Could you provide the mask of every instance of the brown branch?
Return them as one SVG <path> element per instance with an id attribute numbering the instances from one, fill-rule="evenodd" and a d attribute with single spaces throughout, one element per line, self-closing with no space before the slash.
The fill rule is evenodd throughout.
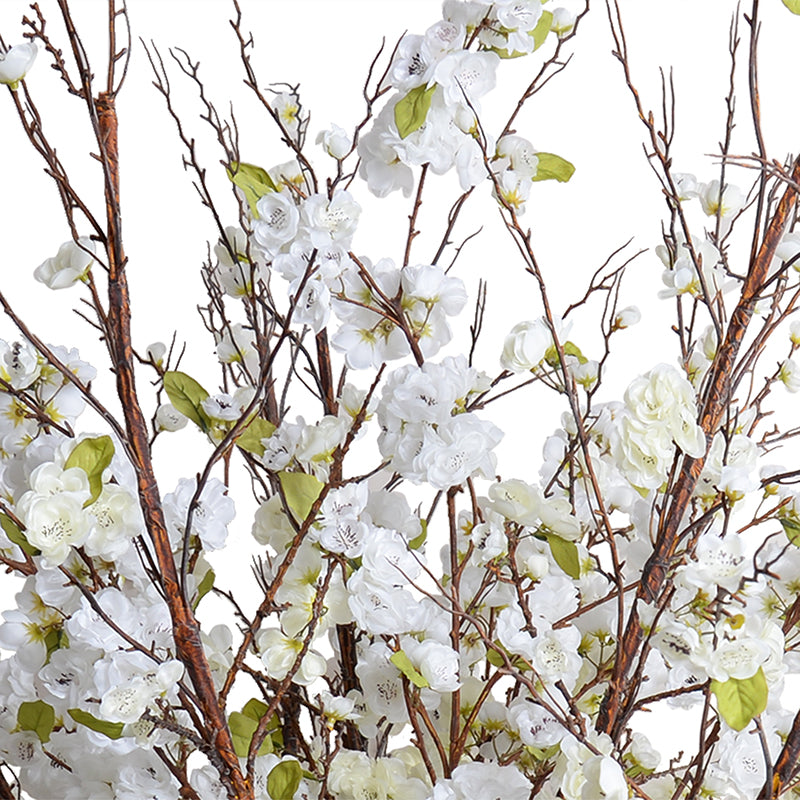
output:
<path id="1" fill-rule="evenodd" d="M 131 309 L 126 273 L 126 261 L 120 233 L 120 197 L 119 193 L 118 126 L 114 97 L 102 92 L 96 100 L 102 158 L 106 175 L 107 246 L 109 262 L 108 293 L 109 347 L 115 358 L 117 390 L 122 405 L 145 524 L 152 541 L 172 622 L 177 655 L 184 665 L 197 695 L 204 718 L 211 734 L 211 743 L 225 766 L 221 778 L 232 798 L 252 798 L 252 788 L 243 775 L 233 747 L 230 731 L 218 700 L 212 675 L 202 644 L 199 627 L 190 604 L 181 589 L 151 458 L 147 422 L 139 404 L 135 381 L 133 351 L 131 340 Z"/>
<path id="2" fill-rule="evenodd" d="M 792 726 L 785 743 L 772 769 L 772 780 L 766 782 L 758 796 L 758 800 L 772 800 L 781 796 L 797 773 L 798 763 L 800 759 L 800 710 L 795 716 Z"/>
<path id="3" fill-rule="evenodd" d="M 665 583 L 666 575 L 679 543 L 681 526 L 706 459 L 705 455 L 698 458 L 684 457 L 669 503 L 665 508 L 653 551 L 643 568 L 640 583 L 621 643 L 619 655 L 608 691 L 601 705 L 596 728 L 617 738 L 625 721 L 621 714 L 626 699 L 638 689 L 628 683 L 628 676 L 639 649 L 643 635 L 637 606 L 639 601 L 652 602 L 658 597 Z M 785 191 L 770 221 L 758 252 L 745 280 L 739 301 L 731 316 L 725 338 L 710 369 L 699 420 L 709 448 L 728 408 L 732 390 L 732 377 L 737 356 L 764 284 L 767 280 L 771 262 L 797 201 L 797 190 L 790 185 Z M 792 174 L 794 182 L 800 180 L 800 159 L 795 162 Z"/>
<path id="4" fill-rule="evenodd" d="M 416 223 L 419 211 L 422 204 L 422 194 L 424 189 L 426 176 L 428 171 L 429 166 L 427 163 L 422 165 L 419 181 L 412 212 L 409 216 L 409 225 L 404 254 L 403 267 L 409 266 L 411 250 L 414 239 L 418 236 L 419 232 L 416 228 Z"/>

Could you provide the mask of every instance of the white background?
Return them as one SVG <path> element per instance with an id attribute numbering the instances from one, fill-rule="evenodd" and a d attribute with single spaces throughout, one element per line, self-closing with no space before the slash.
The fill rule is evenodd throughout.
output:
<path id="1" fill-rule="evenodd" d="M 174 329 L 189 346 L 184 368 L 213 385 L 213 344 L 199 324 L 195 308 L 203 299 L 199 268 L 217 234 L 181 166 L 181 148 L 162 101 L 150 84 L 152 76 L 139 39 L 156 42 L 169 67 L 175 93 L 228 223 L 234 224 L 235 206 L 213 141 L 199 115 L 195 89 L 170 62 L 168 48 L 180 46 L 201 62 L 201 74 L 220 113 L 227 114 L 232 100 L 242 137 L 242 159 L 267 167 L 290 158 L 271 122 L 243 87 L 237 44 L 228 23 L 233 5 L 225 0 L 132 0 L 130 14 L 135 39 L 130 74 L 119 102 L 124 230 L 133 293 L 135 345 L 142 350 L 153 340 L 169 341 Z M 604 399 L 620 394 L 629 379 L 660 360 L 674 362 L 677 352 L 669 327 L 673 305 L 657 299 L 662 265 L 654 255 L 665 205 L 640 147 L 644 134 L 614 57 L 604 5 L 593 0 L 593 9 L 566 53 L 576 53 L 568 69 L 532 100 L 518 120 L 517 130 L 539 149 L 560 154 L 575 163 L 577 171 L 569 185 L 535 185 L 525 218 L 558 313 L 583 293 L 589 277 L 611 252 L 633 237 L 630 251 L 650 248 L 632 265 L 623 303 L 637 303 L 644 313 L 642 324 L 621 338 Z M 348 129 L 362 117 L 361 89 L 366 70 L 385 35 L 388 52 L 404 30 L 420 34 L 440 17 L 437 0 L 242 0 L 245 27 L 256 39 L 254 62 L 261 85 L 277 82 L 299 83 L 303 103 L 311 112 L 309 148 L 322 175 L 333 166 L 313 144 L 317 131 L 334 122 Z M 632 71 L 646 108 L 661 108 L 659 68 L 674 69 L 677 115 L 674 167 L 708 181 L 717 177 L 730 61 L 727 51 L 730 19 L 737 5 L 730 0 L 620 0 L 629 40 Z M 46 341 L 78 347 L 99 368 L 98 390 L 113 408 L 107 364 L 88 327 L 69 310 L 78 305 L 81 288 L 54 293 L 32 279 L 32 271 L 69 236 L 55 192 L 22 134 L 9 98 L 0 95 L 0 289 Z M 473 299 L 479 275 L 489 280 L 489 317 L 476 364 L 496 375 L 502 338 L 514 323 L 542 314 L 534 280 L 526 276 L 500 225 L 487 185 L 478 190 L 454 237 L 460 240 L 484 224 L 483 235 L 466 249 L 458 269 Z M 796 43 L 800 37 L 800 22 L 776 0 L 763 1 L 761 100 L 768 153 L 781 161 L 797 145 Z M 102 208 L 100 172 L 89 156 L 91 137 L 81 101 L 67 96 L 42 51 L 28 81 L 53 144 L 99 215 Z M 497 406 L 503 428 L 516 413 L 516 429 L 500 447 L 500 472 L 535 481 L 542 437 L 552 430 L 562 409 L 540 390 L 519 406 Z M 375 260 L 388 256 L 401 261 L 411 201 L 397 195 L 380 202 L 356 182 L 354 190 L 365 211 L 353 249 Z M 484 126 L 497 131 L 542 59 L 537 55 L 500 64 L 498 91 L 483 103 Z M 459 191 L 454 179 L 429 177 L 431 196 L 424 202 L 413 260 L 423 262 L 438 244 L 448 207 Z M 198 433 L 176 434 L 177 447 L 158 451 L 165 493 L 179 476 L 195 474 L 207 449 Z M 105 74 L 105 0 L 79 0 L 72 3 L 98 77 Z M 0 30 L 8 45 L 21 41 L 20 17 L 29 12 L 25 1 L 1 0 Z M 755 149 L 744 82 L 741 86 L 733 151 L 746 156 Z M 572 335 L 589 357 L 600 356 L 589 316 Z M 41 0 L 53 36 L 67 49 L 55 2 Z M 733 240 L 732 266 L 741 273 L 746 249 L 747 239 Z M 742 24 L 738 76 L 745 78 L 749 30 Z M 732 169 L 728 179 L 748 189 L 755 173 Z M 229 575 L 245 573 L 246 557 L 239 552 Z M 234 535 L 246 540 L 249 524 L 244 517 Z M 456 342 L 463 343 L 469 314 L 465 313 Z M 14 336 L 9 323 L 1 321 L 0 334 Z"/>

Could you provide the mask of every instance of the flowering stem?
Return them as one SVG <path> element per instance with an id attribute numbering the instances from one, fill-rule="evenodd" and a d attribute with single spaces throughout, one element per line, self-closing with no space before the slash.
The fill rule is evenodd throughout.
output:
<path id="1" fill-rule="evenodd" d="M 631 706 L 637 687 L 628 683 L 627 678 L 632 665 L 638 654 L 643 635 L 637 606 L 639 601 L 652 602 L 657 598 L 665 583 L 667 572 L 680 540 L 679 531 L 707 457 L 694 458 L 685 456 L 669 502 L 664 511 L 653 551 L 644 566 L 636 596 L 621 643 L 613 677 L 598 714 L 597 729 L 615 736 L 620 734 L 627 718 L 626 708 Z M 762 243 L 745 280 L 739 301 L 732 314 L 725 338 L 710 369 L 699 420 L 709 446 L 720 425 L 729 405 L 729 399 L 734 388 L 732 378 L 737 355 L 769 271 L 774 254 L 796 205 L 797 191 L 794 185 L 800 178 L 800 160 L 796 160 L 792 172 L 792 182 L 787 187 L 767 227 Z M 800 754 L 800 724 L 797 747 Z"/>

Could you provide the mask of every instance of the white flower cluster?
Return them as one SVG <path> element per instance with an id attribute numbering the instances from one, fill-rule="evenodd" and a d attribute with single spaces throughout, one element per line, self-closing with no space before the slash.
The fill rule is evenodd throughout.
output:
<path id="1" fill-rule="evenodd" d="M 552 30 L 561 36 L 571 31 L 576 18 L 564 8 L 544 9 L 538 0 L 506 0 L 494 3 L 445 1 L 442 19 L 422 34 L 406 34 L 399 44 L 386 83 L 395 90 L 368 132 L 359 139 L 360 173 L 373 193 L 381 198 L 400 188 L 408 197 L 414 185 L 412 167 L 424 165 L 438 175 L 455 168 L 464 192 L 487 178 L 486 155 L 478 139 L 480 99 L 494 88 L 500 59 L 527 55 L 541 45 Z M 506 161 L 495 168 L 502 173 L 503 197 L 514 198 L 514 183 L 519 194 L 527 190 L 529 180 L 536 172 L 537 160 L 529 143 L 517 136 L 506 136 L 498 145 L 497 157 Z"/>
<path id="2" fill-rule="evenodd" d="M 621 468 L 634 486 L 651 489 L 659 487 L 665 479 L 675 454 L 675 446 L 688 455 L 698 457 L 705 453 L 706 446 L 705 435 L 696 421 L 695 393 L 690 383 L 673 367 L 661 364 L 632 383 L 625 395 L 625 413 L 621 420 L 618 444 Z"/>
<path id="3" fill-rule="evenodd" d="M 120 444 L 108 436 L 75 435 L 70 432 L 86 404 L 80 387 L 89 385 L 96 372 L 72 350 L 49 346 L 47 358 L 28 344 L 0 342 L 2 391 L 0 397 L 4 427 L 0 457 L 4 497 L 1 514 L 0 553 L 7 563 L 30 564 L 29 574 L 18 593 L 16 609 L 3 612 L 0 645 L 9 653 L 0 663 L 0 691 L 4 700 L 0 721 L 0 752 L 4 761 L 14 767 L 30 796 L 78 798 L 165 796 L 176 791 L 174 777 L 153 750 L 180 738 L 152 722 L 175 702 L 185 666 L 174 658 L 172 625 L 166 605 L 141 561 L 144 529 L 136 479 Z M 205 549 L 222 546 L 233 505 L 212 478 L 194 511 L 194 536 Z M 185 481 L 164 501 L 178 556 L 194 482 Z M 186 587 L 195 594 L 207 565 L 200 557 Z M 53 722 L 45 729 L 42 719 L 42 708 L 51 711 Z M 75 375 L 74 384 L 64 374 Z"/>
<path id="4" fill-rule="evenodd" d="M 439 265 L 414 265 L 399 269 L 388 257 L 373 264 L 367 257 L 355 258 L 350 249 L 361 209 L 347 191 L 337 191 L 331 200 L 318 193 L 300 201 L 286 189 L 266 192 L 257 202 L 257 218 L 253 220 L 253 235 L 249 242 L 243 231 L 235 227 L 226 229 L 226 244 L 216 246 L 218 263 L 213 274 L 227 295 L 245 297 L 252 293 L 254 283 L 264 279 L 271 268 L 288 280 L 288 292 L 293 301 L 292 324 L 319 332 L 328 325 L 333 310 L 342 324 L 332 339 L 333 347 L 344 353 L 349 367 L 356 369 L 376 367 L 385 361 L 404 357 L 415 346 L 424 357 L 433 355 L 452 338 L 447 318 L 461 312 L 468 298 L 462 280 L 448 276 Z M 237 322 L 218 335 L 218 356 L 223 363 L 240 364 L 251 386 L 258 371 L 258 355 L 252 330 Z"/>
<path id="5" fill-rule="evenodd" d="M 25 450 L 32 445 L 35 450 L 56 449 L 60 439 L 51 435 L 58 425 L 71 425 L 83 410 L 84 404 L 79 389 L 63 374 L 49 363 L 27 342 L 8 342 L 0 340 L 0 378 L 4 383 L 4 391 L 0 392 L 0 455 L 5 459 L 19 455 L 21 460 Z M 58 346 L 50 348 L 54 356 L 85 386 L 97 375 L 95 369 L 79 359 L 78 352 Z M 5 460 L 6 469 L 12 469 L 19 461 L 10 462 Z"/>
<path id="6" fill-rule="evenodd" d="M 539 159 L 533 146 L 527 139 L 517 135 L 508 135 L 501 138 L 497 144 L 495 157 L 491 165 L 496 180 L 495 191 L 506 205 L 511 206 L 517 213 L 522 213 L 538 171 Z"/>
<path id="7" fill-rule="evenodd" d="M 444 19 L 430 27 L 424 35 L 408 34 L 400 41 L 389 78 L 390 86 L 396 90 L 375 120 L 373 127 L 359 140 L 358 153 L 361 158 L 360 173 L 373 193 L 381 198 L 400 188 L 408 197 L 413 189 L 412 167 L 427 164 L 434 173 L 443 174 L 455 166 L 462 186 L 465 190 L 487 177 L 481 150 L 474 136 L 479 99 L 495 87 L 495 73 L 500 60 L 494 52 L 465 50 L 466 28 L 463 23 Z"/>
<path id="8" fill-rule="evenodd" d="M 468 366 L 465 357 L 443 359 L 441 364 L 426 363 L 420 368 L 409 365 L 394 371 L 384 386 L 382 400 L 378 407 L 378 417 L 382 430 L 379 441 L 382 456 L 391 459 L 391 465 L 399 474 L 415 483 L 428 483 L 439 490 L 459 485 L 475 474 L 490 478 L 494 476 L 495 460 L 492 450 L 502 438 L 502 433 L 497 427 L 468 410 L 469 399 L 488 387 L 484 377 Z"/>

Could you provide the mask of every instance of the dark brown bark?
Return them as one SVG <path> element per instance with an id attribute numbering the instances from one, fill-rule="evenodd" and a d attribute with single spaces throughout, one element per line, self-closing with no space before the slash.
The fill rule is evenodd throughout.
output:
<path id="1" fill-rule="evenodd" d="M 253 791 L 242 773 L 233 746 L 230 732 L 219 702 L 201 640 L 199 626 L 190 606 L 181 590 L 176 566 L 174 561 L 151 458 L 147 423 L 139 404 L 136 390 L 131 335 L 131 307 L 125 270 L 126 264 L 120 230 L 120 199 L 118 141 L 118 123 L 113 95 L 101 92 L 95 102 L 99 126 L 101 158 L 105 170 L 107 225 L 107 249 L 109 273 L 109 306 L 108 311 L 109 349 L 114 360 L 118 393 L 124 414 L 126 431 L 137 479 L 141 507 L 160 571 L 160 577 L 171 617 L 177 657 L 184 665 L 200 703 L 205 723 L 210 733 L 210 742 L 224 767 L 222 778 L 232 799 L 245 800 L 253 797 Z"/>
<path id="2" fill-rule="evenodd" d="M 340 661 L 342 673 L 342 694 L 345 695 L 352 690 L 361 691 L 361 686 L 355 670 L 357 659 L 355 636 L 355 624 L 351 623 L 347 625 L 337 625 L 336 629 L 340 655 Z M 367 752 L 367 743 L 354 723 L 347 721 L 344 726 L 343 743 L 349 749 Z"/>
<path id="3" fill-rule="evenodd" d="M 786 790 L 788 785 L 797 771 L 797 765 L 800 758 L 800 711 L 794 718 L 793 724 L 783 748 L 773 767 L 772 780 L 766 783 L 758 796 L 758 800 L 772 800 L 779 797 Z"/>

